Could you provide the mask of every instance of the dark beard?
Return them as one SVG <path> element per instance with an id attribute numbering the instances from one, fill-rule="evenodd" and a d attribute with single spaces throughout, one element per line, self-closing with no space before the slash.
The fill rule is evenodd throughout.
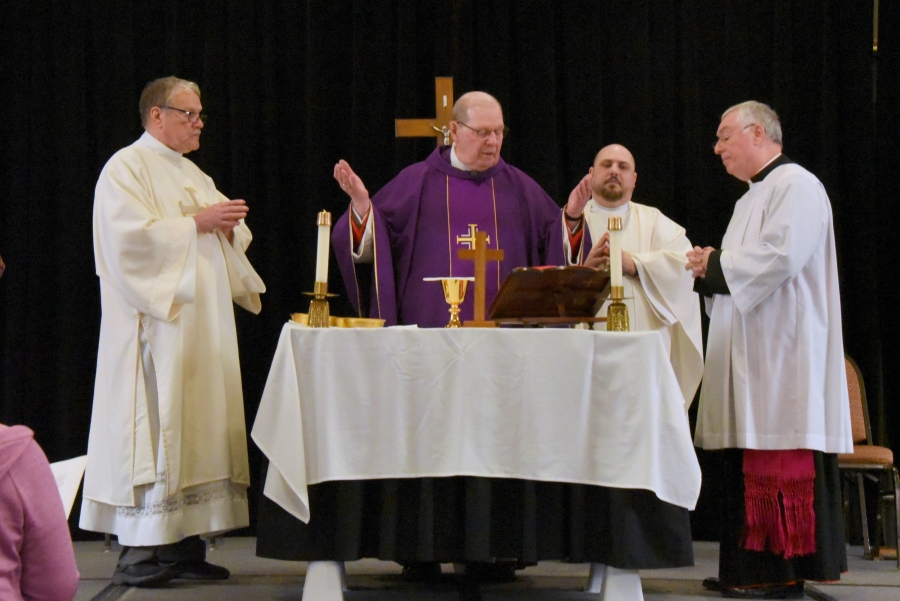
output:
<path id="1" fill-rule="evenodd" d="M 604 186 L 600 191 L 600 195 L 605 199 L 609 201 L 614 202 L 620 200 L 624 195 L 624 190 L 620 187 L 619 191 L 614 191 Z"/>

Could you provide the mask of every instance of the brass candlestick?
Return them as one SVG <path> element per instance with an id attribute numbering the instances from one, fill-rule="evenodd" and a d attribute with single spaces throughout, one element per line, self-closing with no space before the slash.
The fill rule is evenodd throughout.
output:
<path id="1" fill-rule="evenodd" d="M 316 279 L 313 293 L 307 292 L 303 293 L 314 297 L 310 304 L 308 322 L 308 327 L 319 327 L 326 328 L 330 326 L 330 311 L 327 297 L 337 295 L 328 293 L 327 279 L 331 220 L 331 214 L 323 210 L 317 214 L 317 223 L 318 235 L 317 246 Z"/>
<path id="2" fill-rule="evenodd" d="M 611 286 L 610 291 L 610 297 L 611 303 L 607 309 L 607 331 L 625 332 L 630 331 L 628 308 L 622 301 L 624 297 L 624 286 Z"/>
<path id="3" fill-rule="evenodd" d="M 318 327 L 325 328 L 330 327 L 330 309 L 327 297 L 334 297 L 338 295 L 328 293 L 328 284 L 325 282 L 314 282 L 314 293 L 305 292 L 304 294 L 315 296 L 310 302 L 308 322 L 308 327 Z"/>

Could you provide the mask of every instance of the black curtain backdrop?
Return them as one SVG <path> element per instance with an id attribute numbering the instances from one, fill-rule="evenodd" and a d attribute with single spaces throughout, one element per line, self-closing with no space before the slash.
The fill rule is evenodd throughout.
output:
<path id="1" fill-rule="evenodd" d="M 897 283 L 898 182 L 895 151 L 900 70 L 900 2 L 880 2 L 880 52 L 873 53 L 873 0 L 654 0 L 638 1 L 310 0 L 305 2 L 222 0 L 136 1 L 16 0 L 0 15 L 0 254 L 9 266 L 0 283 L 0 422 L 29 425 L 52 462 L 86 452 L 99 324 L 99 291 L 92 254 L 92 197 L 97 175 L 109 156 L 141 135 L 137 105 L 144 83 L 170 73 L 198 82 L 209 114 L 200 150 L 191 156 L 229 198 L 245 198 L 251 208 L 247 221 L 256 238 L 248 254 L 268 287 L 259 317 L 236 308 L 248 429 L 252 426 L 279 332 L 291 312 L 306 310 L 314 276 L 316 212 L 326 208 L 338 217 L 348 202 L 330 176 L 336 159 L 347 158 L 373 194 L 404 166 L 428 156 L 434 140 L 394 139 L 393 119 L 434 116 L 434 76 L 453 76 L 456 95 L 478 88 L 499 98 L 511 133 L 502 148 L 505 159 L 531 175 L 562 205 L 602 145 L 618 142 L 632 149 L 640 176 L 635 200 L 656 206 L 685 227 L 694 244 L 718 246 L 735 203 L 746 187 L 726 174 L 711 148 L 721 112 L 746 98 L 770 103 L 782 117 L 786 153 L 820 177 L 832 200 L 839 251 L 845 345 L 864 373 L 875 440 L 899 450 Z M 714 538 L 717 475 L 708 470 L 695 522 L 696 538 Z M 345 294 L 332 304 L 332 314 L 351 314 Z M 331 291 L 344 293 L 332 260 Z M 260 453 L 251 445 L 255 484 Z"/>

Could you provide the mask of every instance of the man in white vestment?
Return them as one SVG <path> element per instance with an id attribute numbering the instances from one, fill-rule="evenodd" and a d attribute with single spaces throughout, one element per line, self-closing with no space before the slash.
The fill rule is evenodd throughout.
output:
<path id="1" fill-rule="evenodd" d="M 199 537 L 249 525 L 246 491 L 250 481 L 238 353 L 232 301 L 257 314 L 264 285 L 244 254 L 252 236 L 243 221 L 248 209 L 244 200 L 229 200 L 217 190 L 212 180 L 183 155 L 198 149 L 204 122 L 198 85 L 169 76 L 149 83 L 140 97 L 140 112 L 145 132 L 136 142 L 113 155 L 99 175 L 94 202 L 94 243 L 97 274 L 100 279 L 102 311 L 96 380 L 80 526 L 87 530 L 116 534 L 123 548 L 112 583 L 154 587 L 176 578 L 203 580 L 228 578 L 228 570 L 205 562 L 205 544 Z"/>
<path id="2" fill-rule="evenodd" d="M 703 373 L 703 354 L 699 299 L 693 288 L 693 280 L 683 268 L 685 253 L 692 248 L 684 229 L 655 208 L 631 201 L 637 178 L 634 159 L 628 148 L 612 143 L 599 151 L 588 174 L 571 193 L 566 214 L 582 207 L 583 216 L 594 244 L 584 264 L 594 268 L 606 268 L 609 263 L 608 217 L 619 216 L 623 219 L 622 245 L 623 286 L 632 331 L 654 330 L 660 332 L 682 390 L 687 409 L 692 402 Z M 608 302 L 603 305 L 597 316 L 606 316 Z"/>
<path id="3" fill-rule="evenodd" d="M 710 320 L 704 380 L 700 397 L 695 443 L 704 449 L 721 451 L 724 481 L 719 579 L 706 579 L 704 585 L 729 597 L 786 598 L 803 596 L 803 580 L 837 580 L 847 567 L 836 453 L 853 452 L 843 349 L 838 276 L 831 206 L 823 186 L 815 176 L 783 155 L 781 129 L 777 114 L 766 105 L 751 100 L 729 108 L 722 116 L 715 148 L 729 174 L 749 183 L 750 189 L 736 204 L 720 249 L 694 247 L 688 254 L 687 268 L 697 280 L 697 288 L 704 296 Z"/>

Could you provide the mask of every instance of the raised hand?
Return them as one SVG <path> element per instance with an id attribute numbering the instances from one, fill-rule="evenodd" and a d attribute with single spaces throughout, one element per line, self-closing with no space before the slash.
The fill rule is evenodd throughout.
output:
<path id="1" fill-rule="evenodd" d="M 370 206 L 370 199 L 369 194 L 362 181 L 353 171 L 345 160 L 341 159 L 334 167 L 334 177 L 341 187 L 350 197 L 354 209 L 361 219 L 368 213 Z"/>
<path id="2" fill-rule="evenodd" d="M 587 174 L 570 193 L 566 209 L 567 215 L 574 218 L 582 214 L 587 203 L 592 198 L 591 179 L 591 175 Z"/>

